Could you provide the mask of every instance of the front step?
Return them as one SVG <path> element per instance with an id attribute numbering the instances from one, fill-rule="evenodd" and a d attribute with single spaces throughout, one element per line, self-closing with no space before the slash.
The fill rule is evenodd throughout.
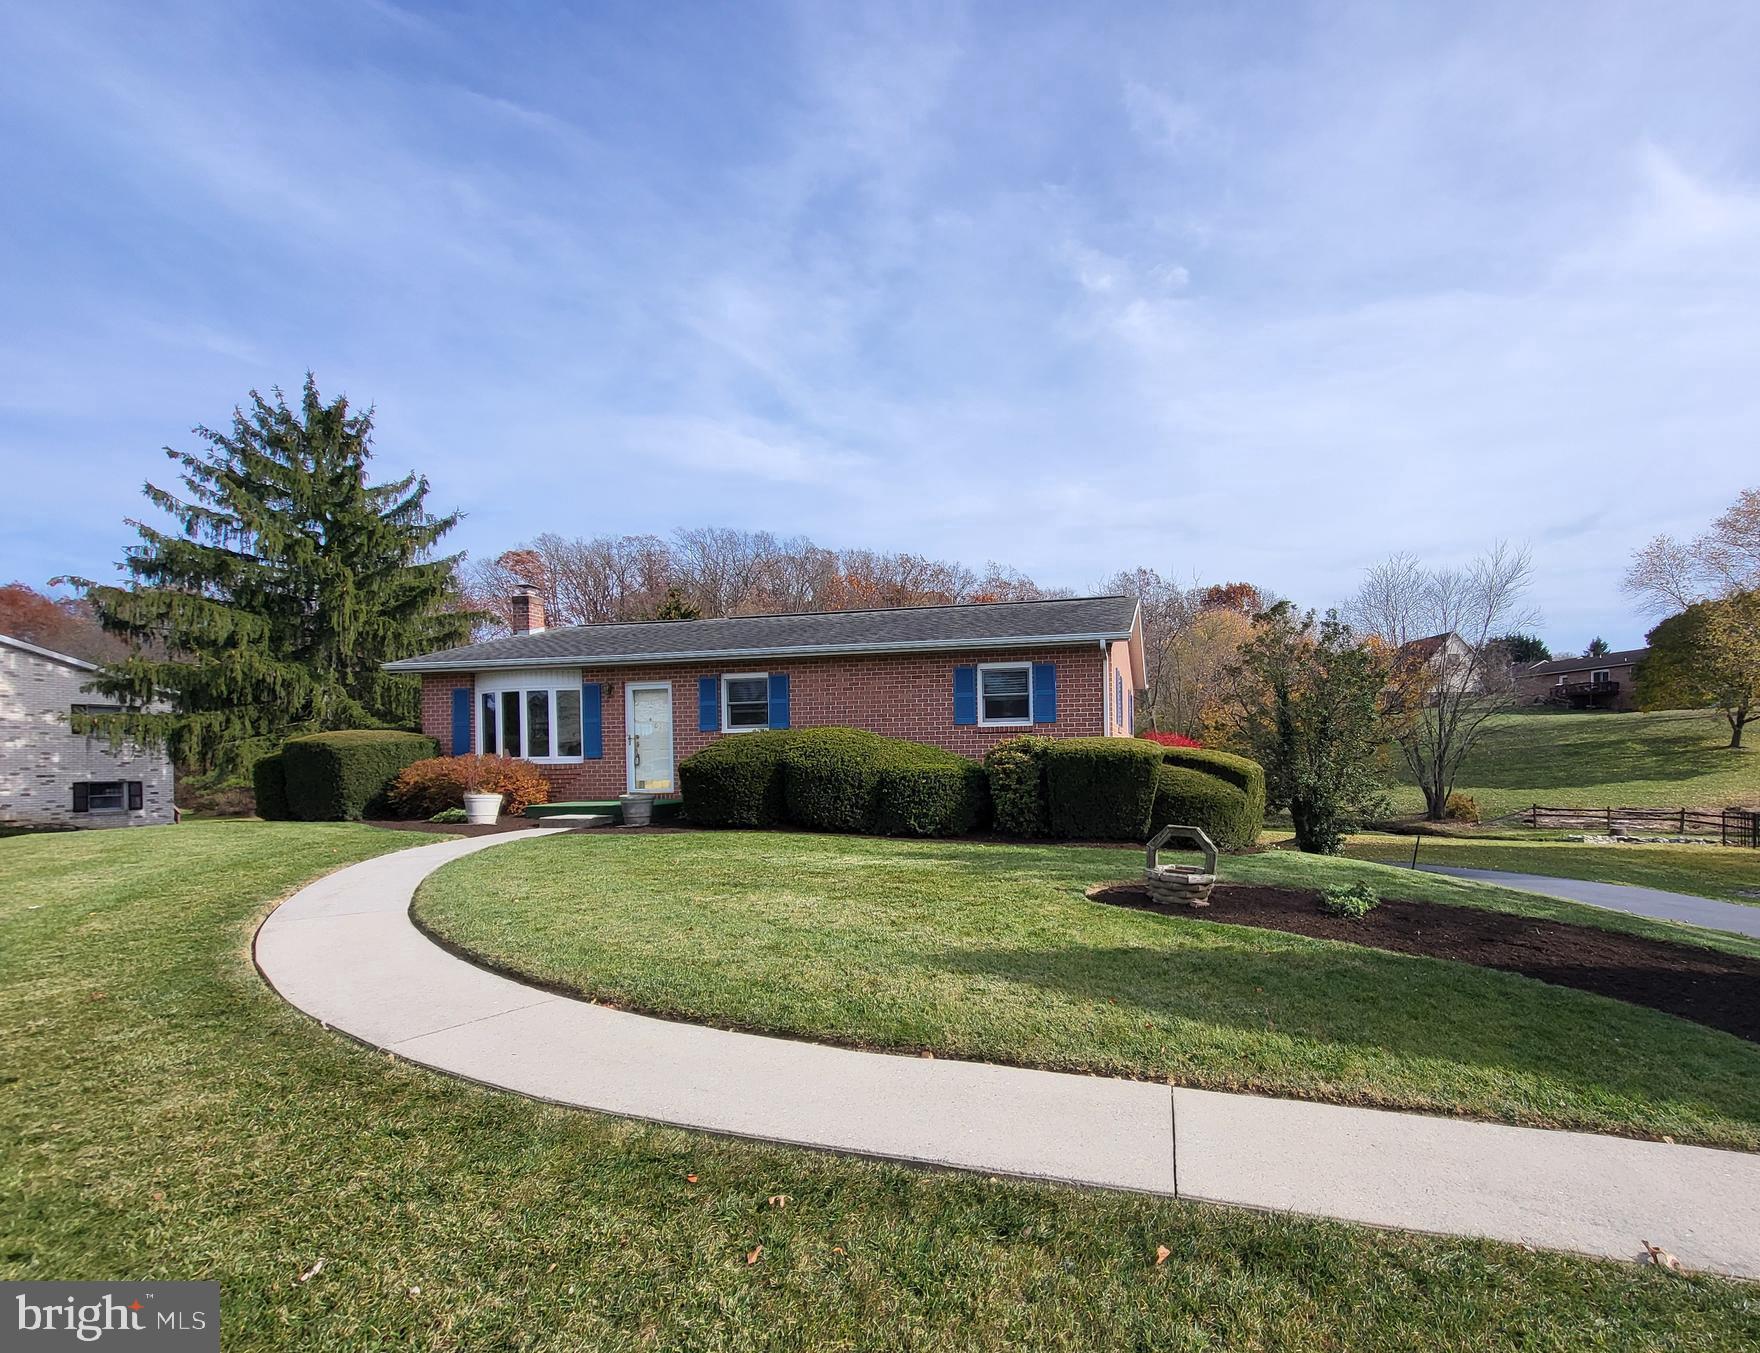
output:
<path id="1" fill-rule="evenodd" d="M 611 814 L 593 813 L 551 813 L 543 816 L 542 821 L 547 826 L 577 828 L 605 827 L 616 824 L 617 817 Z"/>

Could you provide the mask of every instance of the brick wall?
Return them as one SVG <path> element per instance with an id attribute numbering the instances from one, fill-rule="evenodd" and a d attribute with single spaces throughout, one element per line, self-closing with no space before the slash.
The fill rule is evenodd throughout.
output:
<path id="1" fill-rule="evenodd" d="M 68 717 L 75 703 L 101 703 L 103 698 L 82 690 L 93 677 L 87 670 L 0 644 L 0 821 L 27 823 L 64 823 L 87 828 L 169 823 L 173 820 L 173 776 L 168 757 L 161 751 L 147 751 L 127 745 L 113 749 L 106 737 L 73 734 Z M 143 787 L 143 809 L 74 813 L 72 807 L 72 785 L 94 781 L 140 781 Z"/>
<path id="2" fill-rule="evenodd" d="M 675 764 L 726 734 L 698 731 L 697 682 L 701 676 L 750 671 L 786 672 L 790 678 L 791 727 L 850 726 L 923 742 L 979 760 L 996 743 L 1028 731 L 1057 736 L 1091 736 L 1124 731 L 1119 723 L 1108 729 L 1102 691 L 1115 663 L 1122 661 L 1129 688 L 1128 648 L 1121 643 L 1104 660 L 1098 645 L 1055 649 L 987 650 L 981 652 L 812 658 L 786 662 L 696 663 L 580 670 L 580 679 L 603 684 L 603 758 L 579 763 L 540 766 L 558 799 L 608 798 L 626 790 L 625 687 L 630 682 L 666 681 L 672 686 Z M 1057 667 L 1058 721 L 1031 729 L 953 724 L 952 674 L 956 666 L 1005 661 L 1053 662 Z M 477 705 L 470 673 L 423 676 L 422 728 L 446 750 L 451 750 L 451 691 L 459 686 L 472 689 L 473 747 Z"/>

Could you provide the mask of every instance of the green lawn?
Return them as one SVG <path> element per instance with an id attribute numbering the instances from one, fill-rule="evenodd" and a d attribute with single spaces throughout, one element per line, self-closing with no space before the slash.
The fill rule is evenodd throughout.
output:
<path id="1" fill-rule="evenodd" d="M 1503 973 L 1262 930 L 1106 907 L 1086 900 L 1083 887 L 1139 869 L 1136 851 L 895 841 L 770 833 L 696 833 L 661 837 L 560 836 L 456 862 L 431 877 L 417 896 L 421 922 L 490 961 L 598 998 L 664 1014 L 901 1050 L 1309 1098 L 1760 1148 L 1760 1046 L 1670 1016 Z M 1371 875 L 1392 894 L 1446 898 L 1629 928 L 1614 914 L 1372 865 L 1279 853 L 1224 859 L 1226 878 L 1310 882 Z"/>
<path id="2" fill-rule="evenodd" d="M 222 1282 L 225 1346 L 231 1349 L 911 1349 L 1722 1349 L 1760 1342 L 1760 1295 L 1750 1286 L 1471 1242 L 1410 1236 L 1161 1200 L 913 1171 L 661 1129 L 538 1104 L 427 1073 L 327 1032 L 268 993 L 249 964 L 249 939 L 269 900 L 327 869 L 421 840 L 353 825 L 217 823 L 4 840 L 0 852 L 0 1279 L 210 1278 Z"/>
<path id="3" fill-rule="evenodd" d="M 1597 845 L 1541 840 L 1473 839 L 1424 837 L 1418 848 L 1419 863 L 1531 873 L 1555 877 L 1638 885 L 1750 905 L 1760 905 L 1760 850 L 1730 847 L 1662 845 Z M 1413 838 L 1369 833 L 1351 837 L 1346 852 L 1353 858 L 1403 864 L 1412 860 Z"/>
<path id="4" fill-rule="evenodd" d="M 1728 749 L 1728 727 L 1718 711 L 1673 711 L 1653 713 L 1580 713 L 1528 710 L 1493 716 L 1482 740 L 1464 765 L 1456 789 L 1474 795 L 1487 818 L 1534 805 L 1582 807 L 1718 807 L 1728 805 L 1760 805 L 1760 749 Z M 1401 782 L 1391 794 L 1400 813 L 1422 813 L 1424 800 L 1414 785 Z"/>

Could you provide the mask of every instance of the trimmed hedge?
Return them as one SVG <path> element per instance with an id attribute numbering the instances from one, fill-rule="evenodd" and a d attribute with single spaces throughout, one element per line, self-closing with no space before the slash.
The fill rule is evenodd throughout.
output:
<path id="1" fill-rule="evenodd" d="M 745 733 L 721 739 L 684 760 L 678 767 L 686 814 L 693 823 L 717 827 L 774 827 L 787 821 L 783 779 L 782 753 L 791 734 L 780 731 Z"/>
<path id="2" fill-rule="evenodd" d="M 880 769 L 874 830 L 883 835 L 954 836 L 967 835 L 984 825 L 989 815 L 988 785 L 983 766 L 939 749 L 906 743 L 914 752 L 889 756 Z M 915 752 L 932 754 L 918 757 Z"/>
<path id="3" fill-rule="evenodd" d="M 1064 838 L 1143 841 L 1147 836 L 1164 749 L 1154 743 L 1132 738 L 1085 737 L 1053 740 L 1044 752 L 1049 827 L 1052 835 Z"/>
<path id="4" fill-rule="evenodd" d="M 713 826 L 771 826 L 786 823 L 823 831 L 927 836 L 969 834 L 988 820 L 988 791 L 983 768 L 950 752 L 857 729 L 829 727 L 727 736 L 683 761 L 679 768 L 686 815 L 695 823 Z"/>
<path id="5" fill-rule="evenodd" d="M 1241 794 L 1242 801 L 1235 811 L 1235 819 L 1225 834 L 1230 838 L 1225 848 L 1240 849 L 1255 843 L 1263 827 L 1266 803 L 1265 775 L 1262 767 L 1252 759 L 1225 752 L 1207 749 L 1164 747 L 1163 760 L 1167 766 L 1190 770 L 1223 782 Z M 1153 829 L 1181 819 L 1161 816 L 1157 808 Z M 1217 844 L 1223 847 L 1225 839 L 1205 827 Z M 1205 825 L 1196 820 L 1186 825 Z"/>
<path id="6" fill-rule="evenodd" d="M 1026 735 L 997 743 L 985 757 L 984 768 L 987 777 L 995 830 L 1003 836 L 1042 837 L 1050 834 L 1045 778 L 1045 751 L 1055 740 L 1042 736 Z"/>
<path id="7" fill-rule="evenodd" d="M 421 734 L 390 730 L 347 730 L 307 735 L 287 740 L 282 749 L 287 803 L 294 817 L 307 821 L 358 820 L 371 811 L 384 811 L 386 791 L 399 772 L 414 762 L 435 756 L 435 740 Z"/>
<path id="8" fill-rule="evenodd" d="M 252 778 L 256 815 L 265 820 L 288 820 L 293 817 L 288 801 L 284 757 L 279 751 L 261 757 L 252 767 Z"/>
<path id="9" fill-rule="evenodd" d="M 1237 850 L 1255 842 L 1262 824 L 1261 815 L 1253 813 L 1247 796 L 1234 785 L 1195 769 L 1172 764 L 1159 767 L 1149 826 L 1151 834 L 1172 823 L 1201 828 L 1220 849 Z"/>

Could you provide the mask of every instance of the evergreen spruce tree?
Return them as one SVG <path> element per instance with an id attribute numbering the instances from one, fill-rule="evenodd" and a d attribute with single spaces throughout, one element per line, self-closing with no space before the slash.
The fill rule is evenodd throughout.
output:
<path id="1" fill-rule="evenodd" d="M 248 409 L 235 409 L 231 433 L 195 428 L 208 449 L 195 454 L 165 449 L 181 469 L 182 496 L 147 482 L 144 492 L 178 527 L 168 531 L 130 520 L 142 540 L 125 551 L 126 585 L 110 587 L 79 579 L 105 628 L 136 645 L 132 656 L 102 668 L 93 685 L 125 708 L 121 714 L 82 716 L 86 728 L 166 748 L 184 768 L 236 776 L 289 735 L 342 728 L 415 726 L 420 693 L 416 679 L 382 672 L 384 662 L 468 641 L 473 617 L 458 604 L 454 576 L 460 555 L 435 556 L 434 547 L 460 520 L 457 512 L 434 517 L 425 506 L 429 483 L 417 474 L 377 485 L 368 479 L 373 412 L 351 413 L 345 398 L 324 403 L 309 372 L 297 410 L 274 388 L 271 403 L 252 390 Z"/>

